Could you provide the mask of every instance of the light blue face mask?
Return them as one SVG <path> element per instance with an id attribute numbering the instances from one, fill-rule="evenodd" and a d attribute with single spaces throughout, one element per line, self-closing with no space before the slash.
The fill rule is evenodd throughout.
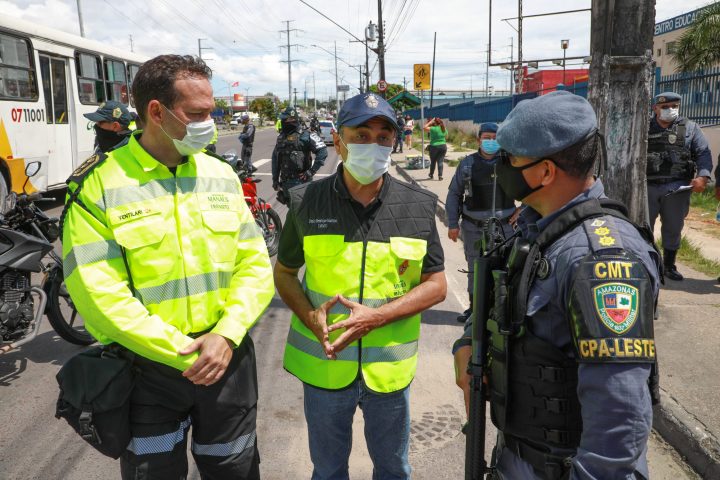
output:
<path id="1" fill-rule="evenodd" d="M 486 153 L 490 155 L 494 155 L 500 148 L 499 143 L 494 139 L 483 139 L 481 142 L 481 149 Z"/>

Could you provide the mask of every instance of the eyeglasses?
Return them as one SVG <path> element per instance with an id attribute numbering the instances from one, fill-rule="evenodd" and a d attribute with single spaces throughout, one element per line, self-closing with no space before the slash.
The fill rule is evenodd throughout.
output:
<path id="1" fill-rule="evenodd" d="M 678 109 L 680 106 L 680 104 L 666 104 L 659 107 L 663 110 L 671 109 Z"/>

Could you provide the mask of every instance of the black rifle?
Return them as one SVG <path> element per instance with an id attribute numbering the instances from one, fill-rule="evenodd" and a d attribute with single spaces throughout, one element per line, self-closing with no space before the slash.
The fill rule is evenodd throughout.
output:
<path id="1" fill-rule="evenodd" d="M 501 252 L 502 248 L 508 241 L 504 240 L 498 218 L 492 218 L 485 225 L 481 242 L 482 255 L 475 261 L 474 284 L 473 288 L 474 302 L 472 317 L 472 354 L 468 367 L 468 372 L 471 376 L 470 389 L 470 402 L 466 446 L 465 480 L 480 480 L 491 477 L 493 470 L 485 459 L 486 411 L 487 386 L 482 381 L 487 368 L 487 321 L 494 303 L 493 288 L 493 271 L 502 268 L 504 264 L 504 256 Z"/>

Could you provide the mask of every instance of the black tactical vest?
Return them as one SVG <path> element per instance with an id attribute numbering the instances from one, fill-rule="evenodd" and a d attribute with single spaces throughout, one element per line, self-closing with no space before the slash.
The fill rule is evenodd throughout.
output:
<path id="1" fill-rule="evenodd" d="M 519 238 L 508 258 L 506 271 L 494 271 L 495 306 L 488 320 L 490 364 L 489 378 L 491 418 L 496 427 L 502 432 L 507 446 L 532 466 L 540 479 L 566 479 L 570 468 L 570 459 L 578 447 L 582 432 L 581 408 L 577 394 L 578 374 L 578 361 L 554 345 L 533 335 L 528 327 L 527 304 L 532 283 L 537 276 L 548 275 L 541 253 L 553 243 L 586 220 L 608 215 L 626 220 L 624 205 L 608 199 L 586 201 L 570 209 L 552 222 L 532 244 Z M 657 368 L 654 363 L 649 385 L 654 403 L 659 400 Z M 648 228 L 636 226 L 645 240 L 652 244 L 652 234 Z M 565 458 L 549 454 L 550 448 L 569 452 Z M 573 329 L 573 325 L 568 312 L 568 328 Z M 614 255 L 633 255 L 615 250 Z M 592 251 L 584 260 L 593 256 Z M 646 301 L 642 308 L 649 308 Z"/>
<path id="2" fill-rule="evenodd" d="M 475 158 L 471 166 L 464 166 L 463 177 L 465 185 L 465 190 L 464 203 L 466 208 L 471 211 L 490 211 L 493 207 L 493 189 L 496 178 L 493 165 L 485 161 L 477 153 L 473 155 Z M 506 195 L 498 183 L 495 190 L 495 210 L 502 210 L 509 209 L 515 207 L 513 199 Z"/>
<path id="3" fill-rule="evenodd" d="M 673 124 L 670 128 L 648 135 L 647 166 L 647 178 L 650 183 L 661 183 L 674 180 L 690 180 L 694 177 L 696 166 L 690 150 L 685 146 L 686 120 L 683 119 Z"/>
<path id="4" fill-rule="evenodd" d="M 301 173 L 309 169 L 311 165 L 311 158 L 309 152 L 305 152 L 300 137 L 304 132 L 297 130 L 289 134 L 281 133 L 278 138 L 276 146 L 277 157 L 281 175 L 284 180 L 298 178 Z"/>

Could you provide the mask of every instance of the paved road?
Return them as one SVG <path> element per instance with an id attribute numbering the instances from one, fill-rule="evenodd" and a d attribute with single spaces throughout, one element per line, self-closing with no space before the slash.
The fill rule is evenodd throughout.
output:
<path id="1" fill-rule="evenodd" d="M 39 338 L 19 350 L 0 357 L 0 479 L 118 479 L 119 475 L 117 463 L 102 456 L 79 440 L 66 424 L 53 418 L 57 390 L 54 376 L 62 364 L 81 349 L 61 341 L 45 323 Z M 461 395 L 454 385 L 449 347 L 461 330 L 454 317 L 465 308 L 464 275 L 457 271 L 464 263 L 460 247 L 443 237 L 449 286 L 448 299 L 423 316 L 418 373 L 411 390 L 412 420 L 411 460 L 415 479 L 462 479 L 464 448 L 464 438 L 459 432 L 464 415 Z M 309 478 L 311 469 L 307 451 L 307 438 L 303 416 L 301 384 L 282 369 L 282 353 L 291 314 L 277 296 L 252 332 L 256 347 L 260 386 L 258 433 L 263 478 L 267 480 L 291 480 Z M 653 437 L 650 450 L 652 478 L 664 480 L 694 478 L 672 450 Z M 274 130 L 269 129 L 257 132 L 253 160 L 259 167 L 258 177 L 266 181 L 259 184 L 260 195 L 272 203 L 284 219 L 285 208 L 275 202 L 270 183 L 270 155 L 275 136 Z M 370 479 L 372 469 L 362 437 L 362 418 L 359 412 L 354 425 L 354 449 L 350 462 L 353 479 Z M 240 147 L 234 137 L 221 137 L 218 143 L 218 152 Z M 337 164 L 337 157 L 332 148 L 327 163 L 319 175 L 333 173 Z M 490 428 L 487 445 L 489 450 L 494 432 Z M 200 478 L 193 466 L 189 478 Z M 58 214 L 59 207 L 50 210 Z"/>

